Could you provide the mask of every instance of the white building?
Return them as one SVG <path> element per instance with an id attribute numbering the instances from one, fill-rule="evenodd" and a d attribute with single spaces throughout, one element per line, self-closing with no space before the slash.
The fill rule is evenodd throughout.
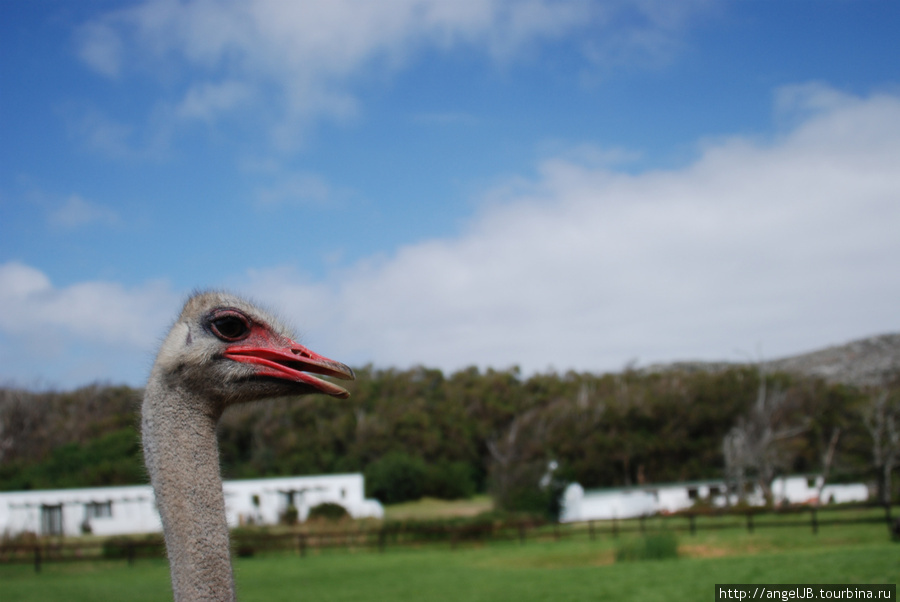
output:
<path id="1" fill-rule="evenodd" d="M 563 495 L 562 511 L 560 517 L 561 522 L 573 522 L 589 520 L 602 520 L 631 518 L 656 514 L 677 512 L 692 506 L 700 499 L 707 500 L 714 505 L 725 505 L 725 484 L 721 481 L 696 481 L 698 482 L 658 484 L 624 488 L 598 489 L 586 491 L 577 483 L 569 484 Z"/>
<path id="2" fill-rule="evenodd" d="M 609 489 L 586 491 L 577 483 L 571 483 L 564 492 L 560 518 L 560 522 L 575 522 L 589 520 L 605 520 L 631 518 L 656 513 L 656 498 L 649 492 L 639 489 Z"/>
<path id="3" fill-rule="evenodd" d="M 775 478 L 772 483 L 772 492 L 776 503 L 803 504 L 816 502 L 819 496 L 819 489 L 824 481 L 822 476 L 791 476 Z M 823 487 L 820 500 L 822 504 L 835 503 L 862 502 L 867 501 L 869 493 L 867 485 L 860 483 L 853 484 L 828 484 Z"/>
<path id="4" fill-rule="evenodd" d="M 83 525 L 89 525 L 91 532 L 100 535 L 108 535 L 162 531 L 160 519 L 155 507 L 151 486 L 124 486 L 120 487 L 28 491 L 0 493 L 0 532 L 11 534 L 30 532 L 46 535 L 62 534 L 77 535 L 84 532 Z"/>
<path id="5" fill-rule="evenodd" d="M 695 482 L 643 485 L 629 488 L 585 490 L 577 483 L 570 484 L 564 491 L 560 516 L 560 522 L 571 522 L 633 518 L 661 513 L 672 513 L 687 509 L 702 500 L 715 507 L 724 507 L 727 502 L 737 503 L 737 495 L 729 493 L 726 501 L 726 485 L 724 481 L 697 481 Z M 822 477 L 791 476 L 775 478 L 771 485 L 776 504 L 802 504 L 815 502 Z M 863 484 L 838 484 L 825 486 L 822 491 L 822 503 L 865 502 L 868 498 L 868 487 Z M 762 506 L 766 503 L 759 486 L 753 485 L 744 497 L 750 505 Z"/>
<path id="6" fill-rule="evenodd" d="M 78 535 L 87 531 L 99 535 L 112 535 L 157 532 L 163 530 L 150 485 L 131 486 L 77 489 L 23 491 L 0 493 L 0 533 L 16 534 L 23 532 L 32 532 L 44 535 Z M 223 486 L 228 524 L 233 527 L 245 524 L 275 524 L 290 505 L 296 508 L 299 520 L 305 520 L 311 508 L 322 503 L 329 502 L 342 505 L 353 518 L 383 518 L 383 509 L 378 500 L 364 499 L 364 480 L 361 474 L 312 476 L 225 481 Z"/>
<path id="7" fill-rule="evenodd" d="M 343 506 L 352 518 L 383 518 L 383 507 L 377 500 L 364 498 L 364 476 L 358 474 L 349 474 L 225 481 L 223 485 L 228 523 L 232 526 L 244 524 L 275 524 L 290 505 L 298 510 L 298 520 L 305 521 L 311 508 L 324 503 L 333 503 Z"/>

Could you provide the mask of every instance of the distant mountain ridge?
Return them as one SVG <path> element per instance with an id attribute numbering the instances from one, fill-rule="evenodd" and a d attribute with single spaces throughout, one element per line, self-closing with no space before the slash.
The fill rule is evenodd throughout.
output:
<path id="1" fill-rule="evenodd" d="M 819 377 L 831 383 L 839 383 L 863 387 L 872 386 L 881 386 L 900 374 L 900 333 L 892 333 L 868 337 L 810 352 L 763 362 L 766 371 L 778 371 Z M 643 369 L 646 372 L 658 372 L 676 369 L 690 371 L 700 370 L 715 371 L 722 370 L 740 364 L 729 362 L 692 362 L 688 361 L 665 364 L 656 364 Z"/>
<path id="2" fill-rule="evenodd" d="M 862 386 L 881 386 L 900 373 L 900 333 L 874 336 L 853 341 L 843 345 L 828 347 L 824 349 L 767 362 L 766 367 L 775 370 L 821 377 L 830 382 Z"/>

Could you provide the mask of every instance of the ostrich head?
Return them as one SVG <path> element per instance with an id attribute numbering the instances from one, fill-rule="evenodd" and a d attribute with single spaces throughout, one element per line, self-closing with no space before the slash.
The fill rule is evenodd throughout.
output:
<path id="1" fill-rule="evenodd" d="M 209 292 L 193 296 L 188 302 L 160 348 L 154 371 L 170 388 L 182 390 L 193 398 L 212 405 L 211 409 L 218 415 L 228 405 L 271 397 L 312 393 L 322 393 L 341 398 L 350 396 L 346 390 L 313 374 L 353 380 L 354 374 L 350 368 L 313 352 L 294 341 L 290 331 L 274 317 L 241 299 L 225 293 Z"/>
<path id="2" fill-rule="evenodd" d="M 229 541 L 216 438 L 216 424 L 228 405 L 271 397 L 317 393 L 343 398 L 350 396 L 346 390 L 314 375 L 353 379 L 353 373 L 349 367 L 319 355 L 296 343 L 288 330 L 278 320 L 240 298 L 223 293 L 209 292 L 195 295 L 187 303 L 162 344 L 144 393 L 141 422 L 145 462 L 153 485 L 164 530 L 176 600 L 234 600 L 234 585 L 229 550 Z"/>

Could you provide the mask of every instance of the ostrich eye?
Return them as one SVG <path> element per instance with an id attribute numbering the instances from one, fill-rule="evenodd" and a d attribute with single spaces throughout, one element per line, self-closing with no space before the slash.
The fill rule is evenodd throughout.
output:
<path id="1" fill-rule="evenodd" d="M 246 337 L 250 331 L 247 321 L 241 317 L 234 315 L 226 315 L 214 319 L 210 322 L 210 326 L 214 334 L 221 339 L 228 341 L 235 341 Z"/>

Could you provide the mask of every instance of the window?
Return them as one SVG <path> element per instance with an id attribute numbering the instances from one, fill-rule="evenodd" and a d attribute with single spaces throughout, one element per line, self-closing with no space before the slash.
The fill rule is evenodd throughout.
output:
<path id="1" fill-rule="evenodd" d="M 62 504 L 58 505 L 43 505 L 41 508 L 41 532 L 45 535 L 62 535 L 63 531 L 63 522 Z"/>
<path id="2" fill-rule="evenodd" d="M 85 516 L 86 520 L 96 518 L 108 518 L 112 517 L 112 501 L 107 501 L 105 502 L 90 502 L 85 505 Z"/>

